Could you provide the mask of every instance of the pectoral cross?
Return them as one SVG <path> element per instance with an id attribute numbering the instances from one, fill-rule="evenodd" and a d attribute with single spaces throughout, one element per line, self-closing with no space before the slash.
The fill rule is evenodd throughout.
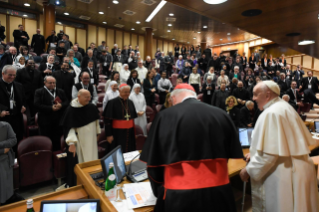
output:
<path id="1" fill-rule="evenodd" d="M 126 112 L 126 115 L 123 117 L 126 118 L 127 121 L 129 121 L 130 115 L 129 116 Z"/>

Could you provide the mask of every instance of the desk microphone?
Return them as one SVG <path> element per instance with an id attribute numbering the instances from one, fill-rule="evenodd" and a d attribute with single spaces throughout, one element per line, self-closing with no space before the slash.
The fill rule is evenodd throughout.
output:
<path id="1" fill-rule="evenodd" d="M 133 181 L 132 177 L 131 168 L 133 160 L 139 156 L 141 155 L 139 154 L 134 157 L 133 158 L 130 162 L 130 165 L 129 163 L 127 174 L 126 174 L 128 178 L 132 181 Z"/>

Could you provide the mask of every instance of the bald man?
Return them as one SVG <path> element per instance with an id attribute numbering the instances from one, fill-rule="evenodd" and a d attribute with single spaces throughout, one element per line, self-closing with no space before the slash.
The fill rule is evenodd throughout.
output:
<path id="1" fill-rule="evenodd" d="M 250 149 L 250 153 L 246 155 L 248 165 L 240 172 L 240 176 L 243 181 L 248 181 L 249 177 L 251 178 L 252 200 L 253 211 L 266 211 L 279 212 L 283 211 L 296 212 L 304 211 L 311 212 L 319 211 L 318 192 L 316 176 L 313 162 L 309 156 L 309 145 L 314 145 L 315 143 L 305 125 L 294 109 L 286 102 L 279 98 L 280 92 L 279 86 L 274 81 L 264 81 L 257 84 L 253 91 L 253 100 L 257 103 L 259 110 L 263 110 L 256 123 L 252 137 L 252 141 Z"/>
<path id="2" fill-rule="evenodd" d="M 68 160 L 68 164 L 67 183 L 70 187 L 76 185 L 75 176 L 73 171 L 75 164 L 80 163 L 86 162 L 98 159 L 98 152 L 97 143 L 98 137 L 101 132 L 99 121 L 99 111 L 96 106 L 90 103 L 91 99 L 91 95 L 89 91 L 85 89 L 80 89 L 78 93 L 77 98 L 73 99 L 70 105 L 66 110 L 64 115 L 61 121 L 61 125 L 64 127 L 65 133 L 65 141 L 67 145 Z"/>
<path id="3" fill-rule="evenodd" d="M 39 57 L 43 52 L 44 54 L 45 48 L 45 40 L 44 36 L 40 34 L 40 29 L 37 29 L 36 32 L 37 33 L 33 35 L 31 43 L 31 48 L 35 49 L 33 50 Z"/>

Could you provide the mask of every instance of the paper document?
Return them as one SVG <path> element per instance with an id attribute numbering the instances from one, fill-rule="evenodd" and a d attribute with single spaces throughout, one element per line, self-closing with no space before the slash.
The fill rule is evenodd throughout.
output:
<path id="1" fill-rule="evenodd" d="M 140 154 L 139 151 L 135 150 L 137 151 L 133 151 L 125 153 L 123 155 L 125 162 L 129 162 L 136 156 L 138 156 L 134 159 L 139 159 L 139 156 L 136 155 Z"/>
<path id="2" fill-rule="evenodd" d="M 129 208 L 131 209 L 148 206 L 155 205 L 157 199 L 153 194 L 151 187 L 150 182 L 144 182 L 140 183 L 136 183 L 124 184 L 123 192 L 124 190 L 125 192 L 126 198 L 128 205 Z"/>
<path id="3" fill-rule="evenodd" d="M 134 210 L 128 208 L 128 201 L 126 200 L 122 200 L 122 202 L 118 202 L 112 201 L 111 202 L 116 209 L 117 211 L 122 212 L 134 212 Z"/>

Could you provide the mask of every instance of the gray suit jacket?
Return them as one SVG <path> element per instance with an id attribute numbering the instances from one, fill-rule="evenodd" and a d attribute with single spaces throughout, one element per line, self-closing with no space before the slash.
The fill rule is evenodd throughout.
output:
<path id="1" fill-rule="evenodd" d="M 16 136 L 11 126 L 11 125 L 6 122 L 0 121 L 0 163 L 5 162 L 7 158 L 8 160 L 9 158 L 9 163 L 12 168 L 14 164 L 14 160 L 15 156 L 13 151 L 12 148 L 14 146 L 18 143 L 17 142 Z M 5 154 L 4 151 L 5 148 L 10 148 L 10 151 Z M 5 170 L 0 170 L 0 172 L 3 171 Z"/>

